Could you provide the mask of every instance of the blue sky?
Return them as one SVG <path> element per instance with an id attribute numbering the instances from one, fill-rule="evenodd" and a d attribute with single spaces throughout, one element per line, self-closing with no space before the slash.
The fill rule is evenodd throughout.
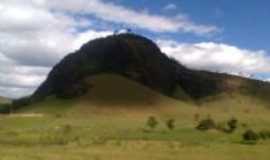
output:
<path id="1" fill-rule="evenodd" d="M 169 36 L 176 40 L 184 42 L 191 42 L 210 41 L 222 42 L 238 46 L 241 48 L 247 48 L 255 50 L 264 49 L 270 52 L 270 45 L 266 42 L 270 42 L 270 22 L 268 19 L 270 16 L 270 1 L 264 0 L 257 1 L 253 0 L 242 1 L 228 0 L 205 0 L 201 1 L 191 0 L 156 0 L 155 2 L 147 0 L 138 0 L 134 1 L 120 0 L 114 0 L 115 3 L 121 5 L 137 10 L 148 10 L 149 13 L 170 16 L 174 16 L 180 13 L 185 14 L 196 23 L 203 24 L 209 24 L 217 26 L 221 31 L 221 33 L 217 33 L 209 37 L 207 36 L 197 36 L 193 34 L 173 33 L 164 33 L 163 36 Z M 167 10 L 163 10 L 164 6 L 166 6 L 171 3 L 177 7 L 175 9 Z M 146 33 L 151 35 L 154 33 Z M 159 37 L 159 34 L 155 35 Z"/>
<path id="2" fill-rule="evenodd" d="M 78 49 L 85 43 L 99 37 L 105 37 L 113 34 L 114 30 L 127 28 L 131 28 L 133 32 L 151 38 L 160 48 L 164 53 L 190 68 L 200 70 L 206 70 L 231 74 L 268 81 L 270 77 L 270 32 L 270 22 L 267 17 L 270 17 L 270 2 L 266 0 L 257 1 L 253 0 L 240 1 L 226 0 L 157 0 L 153 1 L 149 0 L 63 0 L 59 1 L 45 0 L 0 0 L 0 7 L 0 90 L 0 96 L 13 97 L 19 97 L 31 94 L 46 78 L 52 67 L 66 55 Z"/>

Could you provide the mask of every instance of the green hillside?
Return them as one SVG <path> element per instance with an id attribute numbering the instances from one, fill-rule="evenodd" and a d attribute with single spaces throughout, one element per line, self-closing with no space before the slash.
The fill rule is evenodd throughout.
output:
<path id="1" fill-rule="evenodd" d="M 0 95 L 0 104 L 3 104 L 10 103 L 10 100 L 7 98 L 1 97 Z"/>
<path id="2" fill-rule="evenodd" d="M 176 100 L 160 94 L 137 83 L 122 77 L 110 74 L 105 74 L 86 79 L 86 83 L 92 88 L 86 95 L 73 99 L 60 99 L 53 97 L 49 97 L 45 100 L 31 105 L 21 109 L 15 114 L 8 116 L 0 116 L 0 155 L 5 159 L 35 160 L 36 159 L 64 159 L 68 160 L 81 159 L 106 160 L 104 159 L 121 160 L 132 160 L 167 159 L 172 160 L 182 158 L 186 160 L 208 159 L 209 160 L 232 160 L 236 159 L 241 160 L 251 159 L 264 160 L 269 158 L 270 141 L 260 141 L 256 144 L 250 145 L 243 143 L 242 139 L 242 135 L 245 130 L 250 128 L 256 131 L 265 130 L 269 129 L 270 123 L 269 115 L 270 111 L 263 102 L 251 96 L 245 96 L 236 93 L 228 95 L 224 94 L 203 99 L 201 103 L 193 102 L 188 98 L 184 101 Z M 228 119 L 235 117 L 240 122 L 235 133 L 229 134 L 214 130 L 202 132 L 195 129 L 199 121 L 210 116 L 220 125 L 224 124 Z M 147 120 L 150 116 L 154 116 L 157 120 L 158 124 L 156 128 L 152 130 L 146 125 Z M 170 131 L 167 127 L 165 122 L 169 119 L 175 119 L 175 129 Z M 179 87 L 179 93 L 184 95 Z"/>
<path id="3" fill-rule="evenodd" d="M 125 109 L 129 112 L 131 110 L 142 110 L 144 112 L 145 109 L 153 110 L 158 110 L 158 108 L 163 108 L 163 109 L 175 107 L 179 108 L 184 107 L 216 108 L 225 108 L 236 107 L 234 108 L 242 107 L 255 106 L 259 109 L 261 107 L 269 108 L 269 104 L 256 95 L 245 95 L 237 89 L 231 93 L 224 93 L 217 95 L 207 97 L 198 101 L 192 100 L 179 86 L 174 96 L 182 97 L 182 100 L 178 100 L 161 94 L 148 88 L 138 83 L 121 76 L 113 74 L 101 74 L 96 76 L 86 78 L 84 83 L 88 85 L 89 91 L 85 95 L 71 99 L 60 99 L 52 96 L 43 101 L 29 105 L 18 111 L 43 112 L 50 111 L 51 107 L 53 113 L 59 109 L 59 112 L 68 111 L 76 111 L 81 112 L 81 110 L 88 110 L 90 111 L 95 108 L 102 109 L 106 108 L 111 111 L 117 108 Z"/>
<path id="4" fill-rule="evenodd" d="M 178 159 L 193 160 L 236 160 L 245 160 L 250 159 L 265 160 L 270 158 L 270 140 L 266 138 L 255 141 L 243 141 L 243 134 L 250 129 L 257 134 L 263 131 L 270 134 L 270 102 L 268 97 L 270 93 L 270 83 L 223 74 L 192 70 L 185 67 L 162 53 L 155 43 L 144 37 L 132 34 L 121 34 L 107 37 L 88 42 L 77 51 L 68 55 L 54 67 L 46 79 L 32 96 L 14 101 L 12 107 L 5 111 L 13 113 L 6 115 L 0 115 L 0 154 L 2 159 L 13 160 L 34 160 L 38 159 L 67 160 L 89 159 L 98 160 L 174 160 Z M 206 121 L 212 128 L 206 131 L 199 131 L 196 127 L 201 123 Z M 234 132 L 228 132 L 229 120 L 237 121 Z"/>
<path id="5" fill-rule="evenodd" d="M 226 74 L 195 70 L 188 68 L 164 54 L 156 44 L 152 40 L 140 35 L 130 33 L 113 35 L 103 38 L 96 39 L 88 42 L 82 46 L 79 50 L 69 54 L 53 67 L 47 78 L 27 100 L 35 102 L 54 96 L 65 99 L 83 96 L 87 91 L 91 92 L 92 88 L 86 85 L 84 80 L 90 77 L 94 77 L 101 74 L 114 74 L 119 76 L 123 76 L 130 80 L 137 82 L 163 95 L 181 100 L 185 100 L 200 101 L 206 98 L 223 94 L 239 94 L 247 96 L 252 96 L 256 97 L 265 103 L 270 103 L 268 96 L 270 93 L 270 83 Z M 108 92 L 113 92 L 117 90 L 121 87 L 121 83 L 115 83 L 114 88 L 103 88 Z M 109 95 L 106 99 L 110 101 L 115 98 Z M 135 98 L 132 102 L 138 102 Z M 100 98 L 104 96 L 95 96 Z M 125 99 L 121 99 L 123 102 Z"/>
<path id="6" fill-rule="evenodd" d="M 89 112 L 91 113 L 95 109 L 99 110 L 108 109 L 110 113 L 116 109 L 127 110 L 127 112 L 134 110 L 141 110 L 143 111 L 148 109 L 154 111 L 159 109 L 157 108 L 167 108 L 163 106 L 168 106 L 177 104 L 186 105 L 190 105 L 186 102 L 182 102 L 166 96 L 160 94 L 136 82 L 130 80 L 121 76 L 113 74 L 103 74 L 91 77 L 84 80 L 88 86 L 89 90 L 85 95 L 72 99 L 61 99 L 53 97 L 52 96 L 43 101 L 24 107 L 17 112 L 25 111 L 30 112 L 45 112 L 54 113 L 58 111 L 61 113 L 66 111 L 67 112 L 77 112 L 85 114 Z M 184 95 L 184 93 L 179 87 L 177 95 L 178 94 Z M 118 110 L 115 111 L 118 112 Z"/>
<path id="7" fill-rule="evenodd" d="M 8 113 L 10 109 L 9 107 L 10 107 L 11 102 L 8 98 L 0 97 L 0 113 Z"/>

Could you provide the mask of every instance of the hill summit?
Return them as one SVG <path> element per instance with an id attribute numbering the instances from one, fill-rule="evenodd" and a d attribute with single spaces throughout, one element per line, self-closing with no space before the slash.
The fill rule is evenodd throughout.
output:
<path id="1" fill-rule="evenodd" d="M 262 97 L 270 92 L 270 85 L 264 82 L 242 78 L 240 77 L 203 71 L 197 71 L 189 69 L 164 54 L 153 41 L 142 36 L 129 33 L 113 35 L 103 38 L 96 39 L 85 44 L 78 50 L 68 55 L 54 67 L 49 74 L 47 79 L 36 91 L 30 98 L 34 100 L 40 100 L 50 96 L 55 96 L 61 98 L 71 98 L 85 95 L 92 88 L 85 80 L 100 74 L 114 74 L 124 77 L 141 84 L 164 95 L 178 99 L 182 99 L 184 95 L 194 99 L 200 99 L 205 97 L 222 93 L 228 93 L 237 92 L 250 95 L 258 94 L 258 97 Z M 114 82 L 114 85 L 121 86 L 121 83 Z"/>
<path id="2" fill-rule="evenodd" d="M 77 51 L 68 55 L 59 63 L 55 66 L 49 75 L 47 80 L 41 85 L 34 95 L 36 97 L 42 97 L 50 95 L 55 95 L 59 97 L 74 97 L 83 94 L 88 88 L 84 88 L 84 79 L 87 77 L 103 73 L 111 73 L 118 74 L 138 82 L 153 89 L 161 92 L 169 96 L 173 91 L 175 87 L 177 78 L 176 69 L 178 67 L 185 69 L 183 66 L 174 64 L 176 63 L 170 59 L 164 54 L 163 55 L 157 45 L 150 40 L 141 36 L 130 34 L 120 34 L 94 40 L 89 42 L 84 45 Z M 118 86 L 122 84 L 114 84 Z"/>

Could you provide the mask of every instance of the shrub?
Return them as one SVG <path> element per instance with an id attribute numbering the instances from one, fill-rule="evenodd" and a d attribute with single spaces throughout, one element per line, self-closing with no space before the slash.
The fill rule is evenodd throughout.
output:
<path id="1" fill-rule="evenodd" d="M 0 113 L 3 114 L 10 113 L 10 110 L 11 104 L 0 104 Z"/>
<path id="2" fill-rule="evenodd" d="M 60 113 L 56 113 L 55 116 L 57 118 L 62 118 L 62 115 Z"/>
<path id="3" fill-rule="evenodd" d="M 196 128 L 196 129 L 204 131 L 207 130 L 211 129 L 215 129 L 216 127 L 216 125 L 213 119 L 209 117 L 207 119 L 201 120 Z"/>
<path id="4" fill-rule="evenodd" d="M 173 130 L 175 127 L 175 120 L 174 119 L 170 119 L 166 121 L 166 126 L 169 128 L 167 129 Z"/>
<path id="5" fill-rule="evenodd" d="M 228 127 L 229 127 L 227 131 L 229 133 L 230 133 L 234 132 L 237 127 L 238 123 L 238 120 L 235 118 L 230 119 L 227 123 Z"/>
<path id="6" fill-rule="evenodd" d="M 243 135 L 241 136 L 243 136 L 243 140 L 246 141 L 257 141 L 259 139 L 259 135 L 254 131 L 250 129 L 246 131 L 245 131 Z"/>
<path id="7" fill-rule="evenodd" d="M 26 97 L 18 99 L 12 101 L 12 103 L 10 107 L 10 113 L 14 112 L 14 111 L 23 107 L 31 104 L 31 98 L 29 97 Z"/>
<path id="8" fill-rule="evenodd" d="M 225 122 L 220 122 L 216 124 L 216 129 L 219 131 L 225 132 L 225 134 L 228 130 L 227 125 Z"/>
<path id="9" fill-rule="evenodd" d="M 241 125 L 243 128 L 247 128 L 248 126 L 248 124 L 246 123 L 241 123 Z"/>
<path id="10" fill-rule="evenodd" d="M 270 139 L 270 131 L 264 130 L 262 132 L 261 130 L 258 134 L 260 138 L 264 140 L 269 139 Z"/>
<path id="11" fill-rule="evenodd" d="M 72 126 L 68 124 L 67 124 L 61 127 L 62 134 L 63 133 L 65 135 L 69 134 L 72 130 Z"/>
<path id="12" fill-rule="evenodd" d="M 148 126 L 152 129 L 156 128 L 156 127 L 158 124 L 158 122 L 155 117 L 151 116 L 150 116 L 147 121 L 147 126 Z"/>

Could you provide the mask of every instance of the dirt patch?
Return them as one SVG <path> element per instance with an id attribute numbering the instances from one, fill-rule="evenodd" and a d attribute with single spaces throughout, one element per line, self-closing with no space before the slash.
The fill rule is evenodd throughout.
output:
<path id="1" fill-rule="evenodd" d="M 25 114 L 11 114 L 7 116 L 9 117 L 43 117 L 44 115 L 45 114 L 37 113 L 29 113 Z"/>

